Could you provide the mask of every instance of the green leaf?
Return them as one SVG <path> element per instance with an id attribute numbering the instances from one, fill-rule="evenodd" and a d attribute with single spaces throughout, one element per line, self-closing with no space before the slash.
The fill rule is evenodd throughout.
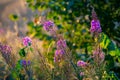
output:
<path id="1" fill-rule="evenodd" d="M 118 62 L 120 62 L 120 56 L 118 59 Z"/>
<path id="2" fill-rule="evenodd" d="M 103 49 L 107 49 L 108 51 L 115 50 L 115 46 L 114 43 L 110 40 L 106 34 L 102 33 L 101 39 L 102 37 L 100 44 Z"/>
<path id="3" fill-rule="evenodd" d="M 16 14 L 13 14 L 9 15 L 10 20 L 15 21 L 19 20 L 18 19 L 18 16 Z"/>
<path id="4" fill-rule="evenodd" d="M 116 52 L 116 56 L 120 56 L 120 51 L 117 47 Z"/>
<path id="5" fill-rule="evenodd" d="M 22 57 L 25 57 L 26 55 L 25 49 L 24 48 L 19 51 L 19 55 Z"/>
<path id="6" fill-rule="evenodd" d="M 12 71 L 12 77 L 16 79 L 18 77 L 15 71 Z M 9 80 L 13 80 L 15 79 L 11 79 Z"/>
<path id="7" fill-rule="evenodd" d="M 18 72 L 22 69 L 21 60 L 18 60 L 15 68 Z"/>
<path id="8" fill-rule="evenodd" d="M 28 27 L 33 27 L 34 25 L 34 23 L 32 22 L 28 22 Z"/>
<path id="9" fill-rule="evenodd" d="M 30 47 L 30 51 L 33 52 L 33 48 Z"/>
<path id="10" fill-rule="evenodd" d="M 111 56 L 115 56 L 116 55 L 116 51 L 111 51 L 109 53 Z"/>
<path id="11" fill-rule="evenodd" d="M 116 49 L 109 52 L 110 55 L 113 56 L 120 56 L 120 51 L 117 47 Z"/>

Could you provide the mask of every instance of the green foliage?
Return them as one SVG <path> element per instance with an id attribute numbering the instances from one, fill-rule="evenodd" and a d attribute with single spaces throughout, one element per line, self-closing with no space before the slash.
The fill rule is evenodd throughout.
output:
<path id="1" fill-rule="evenodd" d="M 120 56 L 119 58 L 120 54 L 120 49 L 110 40 L 106 34 L 102 33 L 101 35 L 101 39 L 102 38 L 100 43 L 101 47 L 105 50 L 107 50 L 107 54 L 108 52 L 113 58 L 114 56 L 116 60 L 117 59 L 119 62 Z"/>
<path id="2" fill-rule="evenodd" d="M 22 65 L 20 61 L 22 60 L 19 60 L 16 65 L 16 69 L 18 72 L 22 69 Z"/>
<path id="3" fill-rule="evenodd" d="M 20 74 L 22 74 L 20 72 L 23 68 L 20 62 L 20 60 L 18 61 L 17 62 L 14 69 L 12 70 L 11 71 L 12 77 L 15 78 L 10 80 L 18 79 Z"/>
<path id="4" fill-rule="evenodd" d="M 100 43 L 101 46 L 102 46 L 103 49 L 108 49 L 108 50 L 114 49 L 114 44 L 109 44 L 112 43 L 111 40 L 108 38 L 108 36 L 105 34 L 104 33 L 102 34 L 102 39 Z M 111 47 L 110 46 L 111 46 Z M 110 47 L 110 48 L 109 48 Z"/>
<path id="5" fill-rule="evenodd" d="M 119 49 L 115 49 L 117 50 L 110 51 L 110 55 L 113 56 L 120 56 L 120 50 Z"/>
<path id="6" fill-rule="evenodd" d="M 19 54 L 21 57 L 25 57 L 26 55 L 25 48 L 21 48 L 23 49 L 20 49 Z"/>
<path id="7" fill-rule="evenodd" d="M 15 21 L 19 20 L 18 19 L 18 16 L 16 14 L 13 14 L 9 15 L 10 20 Z"/>

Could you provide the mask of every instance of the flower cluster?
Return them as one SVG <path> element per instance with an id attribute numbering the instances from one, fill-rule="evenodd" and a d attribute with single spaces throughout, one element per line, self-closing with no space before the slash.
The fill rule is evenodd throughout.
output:
<path id="1" fill-rule="evenodd" d="M 55 24 L 51 21 L 47 21 L 45 22 L 44 22 L 43 26 L 44 30 L 49 31 L 50 31 L 50 28 L 51 30 L 54 25 Z"/>
<path id="2" fill-rule="evenodd" d="M 90 32 L 94 34 L 97 34 L 102 32 L 100 24 L 100 21 L 98 20 L 96 12 L 93 10 L 92 11 L 92 18 L 91 25 Z"/>
<path id="3" fill-rule="evenodd" d="M 57 47 L 58 49 L 65 48 L 66 48 L 67 44 L 66 46 L 66 41 L 62 39 L 61 39 L 57 41 Z"/>
<path id="4" fill-rule="evenodd" d="M 54 56 L 54 62 L 60 62 L 61 60 L 61 58 L 62 60 L 65 53 L 65 48 L 67 47 L 66 42 L 65 40 L 61 39 L 59 39 L 56 44 L 57 44 L 57 49 Z"/>
<path id="5" fill-rule="evenodd" d="M 26 47 L 31 45 L 32 41 L 29 37 L 25 37 L 24 39 L 23 37 L 23 45 L 26 46 Z"/>
<path id="6" fill-rule="evenodd" d="M 54 56 L 54 62 L 60 62 L 63 57 L 63 56 L 65 53 L 62 49 L 60 50 L 56 50 Z"/>
<path id="7" fill-rule="evenodd" d="M 4 45 L 0 44 L 0 51 L 1 53 L 7 55 L 5 54 L 10 54 L 11 52 L 11 47 L 7 45 Z"/>
<path id="8" fill-rule="evenodd" d="M 87 65 L 87 63 L 81 60 L 80 59 L 77 63 L 77 66 L 80 67 L 85 68 Z"/>
<path id="9" fill-rule="evenodd" d="M 22 66 L 28 66 L 32 63 L 28 60 L 28 61 L 25 60 L 21 60 L 20 63 Z"/>
<path id="10" fill-rule="evenodd" d="M 5 45 L 0 43 L 0 52 L 2 55 L 2 56 L 6 62 L 9 66 L 9 67 L 14 68 L 14 66 L 15 62 L 14 64 L 15 60 L 14 55 L 11 54 L 11 47 L 7 45 Z M 13 60 L 14 58 L 14 62 Z"/>

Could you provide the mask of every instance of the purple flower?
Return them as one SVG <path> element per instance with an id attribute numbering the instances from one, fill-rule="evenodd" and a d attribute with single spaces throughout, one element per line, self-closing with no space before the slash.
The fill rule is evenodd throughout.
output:
<path id="1" fill-rule="evenodd" d="M 30 59 L 29 61 L 28 59 L 28 65 L 32 64 L 31 63 Z"/>
<path id="2" fill-rule="evenodd" d="M 92 33 L 101 33 L 102 32 L 100 24 L 100 21 L 98 20 L 96 12 L 93 10 L 92 11 L 92 18 L 90 31 Z"/>
<path id="3" fill-rule="evenodd" d="M 65 48 L 67 47 L 66 42 L 65 40 L 61 39 L 57 41 L 57 47 L 58 49 Z"/>
<path id="4" fill-rule="evenodd" d="M 95 32 L 99 33 L 102 32 L 100 25 L 100 24 L 99 20 L 92 20 L 91 23 L 91 28 L 90 29 L 91 33 L 95 33 Z"/>
<path id="5" fill-rule="evenodd" d="M 79 60 L 77 63 L 78 68 L 79 67 L 82 67 L 83 68 L 87 66 L 87 63 L 83 61 Z"/>
<path id="6" fill-rule="evenodd" d="M 28 60 L 29 61 L 24 60 L 22 60 L 21 59 L 20 64 L 24 66 L 28 66 L 32 63 Z"/>
<path id="7" fill-rule="evenodd" d="M 60 61 L 63 57 L 64 53 L 65 54 L 64 50 L 56 50 L 55 53 L 54 58 L 54 62 L 60 62 Z"/>
<path id="8" fill-rule="evenodd" d="M 1 53 L 6 54 L 10 54 L 11 52 L 11 47 L 7 46 L 9 45 L 4 45 L 0 44 L 0 49 Z"/>
<path id="9" fill-rule="evenodd" d="M 44 30 L 49 31 L 50 31 L 50 30 L 54 25 L 55 24 L 51 21 L 48 21 L 44 22 L 43 26 Z"/>
<path id="10" fill-rule="evenodd" d="M 2 58 L 3 57 L 7 64 L 9 64 L 11 68 L 14 68 L 14 64 L 15 64 L 13 60 L 13 56 L 15 56 L 11 54 L 11 47 L 7 45 L 4 45 L 0 43 L 0 53 L 2 54 Z"/>
<path id="11" fill-rule="evenodd" d="M 21 60 L 21 65 L 25 65 L 23 66 L 27 65 L 27 64 L 26 60 Z"/>
<path id="12" fill-rule="evenodd" d="M 26 46 L 30 46 L 32 42 L 32 41 L 29 37 L 25 37 L 24 39 L 23 37 L 23 45 Z"/>

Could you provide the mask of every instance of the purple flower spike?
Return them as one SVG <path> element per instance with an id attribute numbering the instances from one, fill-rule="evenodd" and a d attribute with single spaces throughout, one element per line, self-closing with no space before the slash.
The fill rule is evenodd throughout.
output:
<path id="1" fill-rule="evenodd" d="M 91 28 L 90 29 L 91 33 L 95 33 L 95 32 L 99 33 L 102 32 L 100 25 L 100 24 L 99 20 L 92 20 L 91 23 Z"/>
<path id="2" fill-rule="evenodd" d="M 60 60 L 64 57 L 62 56 L 66 53 L 62 50 L 56 50 L 55 53 L 54 58 L 54 62 L 60 62 Z"/>
<path id="3" fill-rule="evenodd" d="M 57 55 L 61 55 L 65 54 L 64 50 L 56 50 L 55 54 Z"/>
<path id="4" fill-rule="evenodd" d="M 57 41 L 57 48 L 59 49 L 67 47 L 66 42 L 67 41 L 61 39 Z"/>
<path id="5" fill-rule="evenodd" d="M 32 62 L 28 60 L 28 65 L 32 64 L 30 63 Z"/>
<path id="6" fill-rule="evenodd" d="M 10 54 L 11 52 L 11 47 L 8 47 L 10 46 L 0 44 L 0 49 L 1 53 L 6 54 Z"/>
<path id="7" fill-rule="evenodd" d="M 77 63 L 78 68 L 79 67 L 82 67 L 83 68 L 87 66 L 87 63 L 83 61 L 79 60 Z"/>
<path id="8" fill-rule="evenodd" d="M 24 39 L 23 37 L 23 45 L 26 46 L 30 46 L 32 42 L 32 41 L 29 37 L 25 37 Z"/>
<path id="9" fill-rule="evenodd" d="M 50 31 L 50 30 L 54 25 L 55 24 L 51 21 L 48 21 L 44 22 L 43 26 L 44 30 L 49 31 Z"/>
<path id="10" fill-rule="evenodd" d="M 92 11 L 92 18 L 90 31 L 92 33 L 98 35 L 97 33 L 101 33 L 102 31 L 100 24 L 100 21 L 98 20 L 96 12 L 93 10 Z"/>

